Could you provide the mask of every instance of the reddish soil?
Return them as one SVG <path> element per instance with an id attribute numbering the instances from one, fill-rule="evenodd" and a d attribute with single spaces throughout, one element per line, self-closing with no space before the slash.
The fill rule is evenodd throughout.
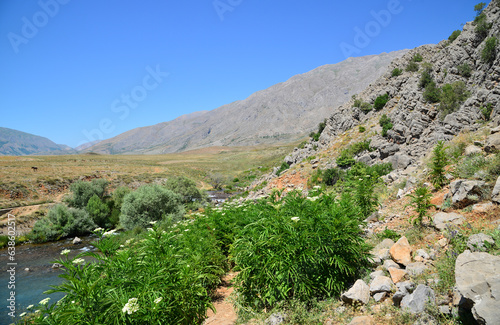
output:
<path id="1" fill-rule="evenodd" d="M 233 306 L 228 300 L 234 289 L 232 286 L 231 280 L 237 275 L 231 272 L 226 275 L 222 280 L 221 284 L 217 290 L 216 295 L 216 300 L 214 303 L 215 313 L 211 310 L 208 311 L 207 316 L 208 317 L 203 324 L 206 325 L 231 325 L 236 324 L 237 316 Z"/>

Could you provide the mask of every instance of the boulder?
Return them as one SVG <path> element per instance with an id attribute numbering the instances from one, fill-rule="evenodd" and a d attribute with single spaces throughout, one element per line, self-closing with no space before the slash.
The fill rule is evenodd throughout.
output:
<path id="1" fill-rule="evenodd" d="M 399 264 L 398 264 L 392 260 L 385 260 L 383 264 L 383 266 L 386 270 L 390 270 L 388 269 L 393 268 L 400 269 L 400 268 Z"/>
<path id="2" fill-rule="evenodd" d="M 387 159 L 391 163 L 394 170 L 403 169 L 405 169 L 411 164 L 412 160 L 410 156 L 400 153 L 398 153 Z"/>
<path id="3" fill-rule="evenodd" d="M 270 316 L 270 317 L 266 319 L 265 323 L 268 325 L 278 325 L 284 323 L 287 317 L 286 314 L 280 313 L 275 313 Z"/>
<path id="4" fill-rule="evenodd" d="M 455 181 L 450 184 L 450 194 L 452 198 L 452 204 L 457 207 L 462 208 L 474 203 L 480 201 L 481 197 L 486 189 L 486 182 L 481 181 L 468 180 L 460 179 Z"/>
<path id="5" fill-rule="evenodd" d="M 500 256 L 496 256 L 481 252 L 472 252 L 468 250 L 458 256 L 455 265 L 455 274 L 457 290 L 462 296 L 461 307 L 472 310 L 472 313 L 477 322 L 481 324 L 497 324 L 500 319 Z"/>
<path id="6" fill-rule="evenodd" d="M 491 135 L 487 138 L 485 145 L 484 150 L 489 153 L 494 152 L 500 150 L 500 133 L 496 133 Z"/>
<path id="7" fill-rule="evenodd" d="M 422 257 L 422 259 L 426 260 L 430 259 L 430 257 L 428 253 L 424 250 L 422 249 L 418 249 L 416 252 L 416 256 Z"/>
<path id="8" fill-rule="evenodd" d="M 371 273 L 370 274 L 370 279 L 372 280 L 376 278 L 378 276 L 382 276 L 384 275 L 384 271 L 380 270 L 376 271 L 375 271 Z"/>
<path id="9" fill-rule="evenodd" d="M 403 236 L 392 246 L 390 250 L 390 254 L 393 260 L 397 263 L 404 265 L 408 265 L 411 261 L 411 255 L 412 249 L 406 237 L 404 236 Z"/>
<path id="10" fill-rule="evenodd" d="M 472 207 L 472 211 L 478 213 L 486 213 L 495 207 L 494 203 L 490 202 L 486 203 L 482 203 L 474 204 Z M 500 187 L 499 185 L 499 189 L 500 191 Z M 493 201 L 493 197 L 492 195 L 492 199 Z M 500 196 L 499 199 L 500 201 Z"/>
<path id="11" fill-rule="evenodd" d="M 82 241 L 79 237 L 75 237 L 72 242 L 74 245 L 77 245 L 82 243 Z"/>
<path id="12" fill-rule="evenodd" d="M 373 251 L 379 251 L 382 249 L 389 249 L 394 245 L 394 241 L 388 238 L 385 238 L 385 239 L 374 247 Z"/>
<path id="13" fill-rule="evenodd" d="M 488 243 L 493 245 L 495 243 L 494 239 L 490 236 L 482 233 L 478 233 L 478 234 L 471 235 L 468 239 L 467 244 L 467 246 L 472 252 L 483 251 L 486 249 L 485 244 L 485 242 L 489 242 Z"/>
<path id="14" fill-rule="evenodd" d="M 410 276 L 417 276 L 424 273 L 427 268 L 425 264 L 421 262 L 415 262 L 407 265 L 406 270 Z"/>
<path id="15" fill-rule="evenodd" d="M 372 317 L 370 316 L 356 316 L 358 317 L 354 317 L 348 325 L 375 325 L 375 323 Z"/>
<path id="16" fill-rule="evenodd" d="M 407 273 L 407 271 L 402 269 L 392 267 L 388 269 L 391 276 L 392 281 L 395 283 L 401 282 L 403 280 Z"/>
<path id="17" fill-rule="evenodd" d="M 384 292 L 391 292 L 393 287 L 393 283 L 391 279 L 385 276 L 378 276 L 371 282 L 370 287 L 370 293 L 375 294 L 373 293 Z"/>
<path id="18" fill-rule="evenodd" d="M 353 286 L 346 292 L 341 295 L 341 299 L 346 303 L 350 304 L 354 304 L 358 303 L 363 304 L 367 304 L 370 298 L 370 287 L 362 280 L 357 280 Z"/>
<path id="19" fill-rule="evenodd" d="M 493 190 L 492 193 L 491 199 L 492 201 L 500 204 L 500 175 L 497 180 Z"/>
<path id="20" fill-rule="evenodd" d="M 482 151 L 482 149 L 474 145 L 469 145 L 469 146 L 465 148 L 465 155 L 469 156 L 471 155 L 480 154 Z"/>
<path id="21" fill-rule="evenodd" d="M 409 310 L 411 313 L 416 314 L 421 313 L 425 311 L 426 304 L 430 303 L 431 304 L 435 304 L 435 295 L 433 290 L 429 287 L 425 285 L 421 284 L 417 286 L 417 287 L 413 293 L 404 297 L 401 302 L 401 308 Z"/>
<path id="22" fill-rule="evenodd" d="M 387 292 L 381 292 L 374 294 L 373 297 L 375 301 L 375 302 L 379 302 L 383 301 L 386 297 L 387 296 Z"/>
<path id="23" fill-rule="evenodd" d="M 433 216 L 433 221 L 435 226 L 438 230 L 443 231 L 446 229 L 447 225 L 458 225 L 462 224 L 465 220 L 465 219 L 462 215 L 455 213 L 451 213 L 439 212 Z"/>

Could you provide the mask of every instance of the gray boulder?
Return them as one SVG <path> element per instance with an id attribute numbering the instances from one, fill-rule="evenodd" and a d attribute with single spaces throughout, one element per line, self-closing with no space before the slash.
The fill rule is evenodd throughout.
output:
<path id="1" fill-rule="evenodd" d="M 383 276 L 378 276 L 371 282 L 370 287 L 370 293 L 375 294 L 373 293 L 384 292 L 391 292 L 393 287 L 393 282 L 389 277 Z"/>
<path id="2" fill-rule="evenodd" d="M 468 239 L 467 244 L 467 246 L 472 252 L 483 251 L 486 249 L 485 244 L 485 242 L 489 242 L 488 243 L 493 245 L 495 243 L 494 239 L 490 236 L 482 233 L 478 233 L 478 234 L 471 235 Z"/>
<path id="3" fill-rule="evenodd" d="M 499 176 L 494 187 L 493 192 L 492 190 L 492 195 L 491 199 L 492 201 L 500 204 L 500 176 Z"/>
<path id="4" fill-rule="evenodd" d="M 494 152 L 500 150 L 500 133 L 496 133 L 491 135 L 486 139 L 485 148 L 484 146 L 485 151 L 489 153 Z"/>
<path id="5" fill-rule="evenodd" d="M 417 287 L 413 293 L 404 297 L 401 302 L 401 307 L 408 310 L 412 313 L 416 314 L 424 312 L 426 304 L 430 303 L 431 304 L 435 304 L 435 295 L 433 290 L 429 287 L 425 285 L 421 284 L 417 286 Z"/>
<path id="6" fill-rule="evenodd" d="M 435 227 L 441 231 L 443 231 L 446 229 L 447 225 L 458 225 L 462 224 L 465 220 L 465 219 L 462 215 L 455 213 L 451 213 L 439 212 L 433 216 L 433 221 L 435 225 Z"/>
<path id="7" fill-rule="evenodd" d="M 478 202 L 483 194 L 486 187 L 486 183 L 482 181 L 477 181 L 460 179 L 455 181 L 450 184 L 450 194 L 452 198 L 452 203 L 454 206 L 462 208 L 474 203 Z"/>
<path id="8" fill-rule="evenodd" d="M 341 295 L 341 299 L 346 303 L 350 304 L 354 304 L 358 303 L 363 304 L 367 304 L 370 298 L 370 288 L 363 280 L 359 279 L 355 283 L 349 290 Z"/>
<path id="9" fill-rule="evenodd" d="M 270 316 L 270 317 L 266 319 L 265 323 L 268 325 L 278 325 L 284 323 L 287 317 L 286 314 L 280 313 L 275 313 Z"/>
<path id="10" fill-rule="evenodd" d="M 482 151 L 482 149 L 474 145 L 470 145 L 465 148 L 465 155 L 469 156 L 471 155 L 480 154 Z"/>
<path id="11" fill-rule="evenodd" d="M 415 276 L 423 274 L 427 268 L 425 264 L 421 262 L 415 262 L 407 265 L 406 270 L 410 276 Z"/>
<path id="12" fill-rule="evenodd" d="M 461 307 L 472 310 L 472 314 L 479 324 L 497 324 L 500 319 L 500 257 L 481 252 L 471 252 L 468 250 L 458 256 L 455 265 L 455 274 L 457 290 L 462 296 Z"/>

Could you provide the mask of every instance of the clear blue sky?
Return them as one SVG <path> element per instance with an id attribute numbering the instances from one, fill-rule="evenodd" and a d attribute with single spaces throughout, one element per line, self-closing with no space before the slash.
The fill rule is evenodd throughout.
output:
<path id="1" fill-rule="evenodd" d="M 1 0 L 0 5 L 0 126 L 11 128 L 46 137 L 58 143 L 73 147 L 99 135 L 109 138 L 130 129 L 171 120 L 181 115 L 201 110 L 211 110 L 228 103 L 244 99 L 253 93 L 325 64 L 337 63 L 345 59 L 347 54 L 361 56 L 409 48 L 441 41 L 474 17 L 473 7 L 479 0 L 369 0 L 347 1 L 317 0 L 313 1 L 197 0 L 193 1 L 151 0 L 47 0 L 35 1 Z M 364 39 L 355 39 L 356 31 L 368 29 L 370 35 Z M 371 13 L 384 10 L 391 15 L 381 15 L 378 22 Z M 351 52 L 341 50 L 347 44 L 358 49 Z"/>

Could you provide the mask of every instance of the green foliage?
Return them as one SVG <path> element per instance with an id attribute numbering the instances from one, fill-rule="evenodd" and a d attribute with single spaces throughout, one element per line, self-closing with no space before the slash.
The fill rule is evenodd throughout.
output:
<path id="1" fill-rule="evenodd" d="M 486 6 L 486 3 L 482 2 L 474 6 L 474 10 L 476 13 L 476 17 L 482 14 L 483 11 Z"/>
<path id="2" fill-rule="evenodd" d="M 412 62 L 422 62 L 423 60 L 423 58 L 421 54 L 420 53 L 416 53 L 412 58 Z"/>
<path id="3" fill-rule="evenodd" d="M 391 73 L 391 76 L 394 77 L 400 76 L 402 74 L 403 70 L 398 68 L 394 68 Z"/>
<path id="4" fill-rule="evenodd" d="M 492 64 L 496 58 L 497 53 L 498 39 L 495 37 L 491 37 L 486 40 L 485 45 L 481 53 L 481 57 L 483 61 L 483 62 L 487 63 Z"/>
<path id="5" fill-rule="evenodd" d="M 353 106 L 354 107 L 360 108 L 361 111 L 366 114 L 370 111 L 372 110 L 372 105 L 359 99 L 355 99 Z"/>
<path id="6" fill-rule="evenodd" d="M 480 154 L 463 157 L 456 165 L 453 175 L 458 178 L 462 178 L 469 179 L 479 178 L 488 181 L 495 181 L 500 175 L 500 153 L 496 153 L 496 154 L 490 157 L 486 158 Z"/>
<path id="7" fill-rule="evenodd" d="M 130 188 L 124 186 L 120 186 L 113 191 L 112 195 L 112 199 L 114 203 L 114 206 L 120 211 L 123 203 L 123 200 L 126 195 L 131 192 Z"/>
<path id="8" fill-rule="evenodd" d="M 427 87 L 429 84 L 433 82 L 432 71 L 432 65 L 426 63 L 426 64 L 423 65 L 423 71 L 422 71 L 419 83 L 419 87 L 422 89 Z"/>
<path id="9" fill-rule="evenodd" d="M 457 68 L 460 75 L 466 78 L 467 78 L 471 77 L 472 73 L 472 70 L 469 64 L 468 63 L 464 63 L 464 64 L 458 66 Z"/>
<path id="10" fill-rule="evenodd" d="M 359 126 L 358 129 L 358 130 L 360 133 L 364 133 L 366 130 L 367 129 L 363 126 Z"/>
<path id="11" fill-rule="evenodd" d="M 318 141 L 321 135 L 321 134 L 325 128 L 327 124 L 327 119 L 324 119 L 324 121 L 319 123 L 317 132 L 316 133 L 312 132 L 310 135 L 310 137 L 314 139 L 314 141 Z"/>
<path id="12" fill-rule="evenodd" d="M 36 222 L 29 236 L 32 241 L 37 242 L 42 242 L 58 240 L 70 236 L 84 235 L 93 230 L 96 226 L 86 211 L 73 208 L 69 208 L 62 204 L 58 204 L 51 208 L 46 216 Z"/>
<path id="13" fill-rule="evenodd" d="M 280 175 L 285 171 L 290 168 L 290 164 L 289 166 L 288 163 L 284 162 L 283 161 L 279 168 L 276 174 L 279 176 Z"/>
<path id="14" fill-rule="evenodd" d="M 382 109 L 385 106 L 389 99 L 389 95 L 388 94 L 384 94 L 384 95 L 379 96 L 375 99 L 374 106 L 375 110 L 378 111 Z"/>
<path id="15" fill-rule="evenodd" d="M 322 182 L 328 186 L 332 186 L 334 185 L 345 176 L 345 172 L 341 169 L 337 168 L 329 168 L 331 169 L 327 169 L 322 172 Z"/>
<path id="16" fill-rule="evenodd" d="M 415 62 L 411 61 L 408 65 L 407 64 L 406 71 L 411 72 L 417 72 L 419 69 L 419 65 Z"/>
<path id="17" fill-rule="evenodd" d="M 436 189 L 440 189 L 446 184 L 447 180 L 445 176 L 445 168 L 448 164 L 448 158 L 447 158 L 443 141 L 439 141 L 433 150 L 433 154 L 431 160 L 431 170 L 430 174 L 432 183 Z"/>
<path id="18" fill-rule="evenodd" d="M 482 13 L 481 13 L 476 16 L 474 20 L 476 36 L 477 35 L 481 41 L 485 39 L 488 35 L 489 31 L 491 28 L 493 24 L 487 22 L 487 18 L 486 14 Z"/>
<path id="19" fill-rule="evenodd" d="M 339 157 L 337 157 L 336 162 L 339 167 L 348 167 L 352 166 L 356 162 L 354 156 L 358 155 L 364 151 L 371 151 L 370 142 L 369 140 L 364 140 L 366 141 L 357 142 L 349 146 L 341 151 Z"/>
<path id="20" fill-rule="evenodd" d="M 150 222 L 159 221 L 163 220 L 167 218 L 172 221 L 176 221 L 180 219 L 184 210 L 182 204 L 182 198 L 177 194 L 159 185 L 145 185 L 135 191 L 130 193 L 125 196 L 123 201 L 120 218 L 120 223 L 125 229 L 130 230 L 136 227 L 144 228 L 149 227 Z"/>
<path id="21" fill-rule="evenodd" d="M 432 103 L 436 103 L 440 101 L 441 95 L 441 89 L 437 87 L 435 82 L 431 80 L 431 82 L 427 84 L 423 93 L 423 96 L 426 101 Z"/>
<path id="22" fill-rule="evenodd" d="M 490 120 L 491 114 L 493 109 L 493 105 L 490 103 L 485 106 L 481 106 L 480 109 L 481 113 L 482 113 L 485 120 L 488 121 Z"/>
<path id="23" fill-rule="evenodd" d="M 377 195 L 375 192 L 376 185 L 380 183 L 380 175 L 371 169 L 368 169 L 366 165 L 358 163 L 352 167 L 348 174 L 345 191 L 343 194 L 350 196 L 360 210 L 361 218 L 363 220 L 372 214 L 377 208 L 379 203 Z"/>
<path id="24" fill-rule="evenodd" d="M 387 131 L 391 129 L 392 129 L 393 125 L 390 118 L 385 114 L 383 114 L 379 120 L 379 125 L 383 128 L 382 131 L 382 136 L 387 136 Z"/>
<path id="25" fill-rule="evenodd" d="M 450 35 L 448 39 L 450 43 L 457 39 L 458 37 L 461 33 L 461 31 L 460 30 L 456 30 L 454 31 L 453 31 L 451 35 Z"/>
<path id="26" fill-rule="evenodd" d="M 114 226 L 113 224 L 109 222 L 108 218 L 110 213 L 110 209 L 98 196 L 94 194 L 89 200 L 87 205 L 86 210 L 94 223 L 100 227 L 106 228 L 110 228 Z"/>
<path id="27" fill-rule="evenodd" d="M 203 193 L 199 190 L 194 181 L 186 177 L 182 176 L 172 177 L 167 180 L 164 185 L 166 188 L 180 195 L 182 203 L 189 209 L 194 209 L 200 207 L 203 202 L 207 200 Z"/>
<path id="28" fill-rule="evenodd" d="M 470 95 L 470 94 L 467 90 L 465 83 L 461 81 L 457 81 L 452 84 L 447 84 L 442 87 L 442 91 L 440 97 L 440 110 L 443 118 L 447 115 L 458 110 L 460 106 Z"/>
<path id="29" fill-rule="evenodd" d="M 387 228 L 387 227 L 383 230 L 376 234 L 376 237 L 380 240 L 387 239 L 385 238 L 391 239 L 396 242 L 397 241 L 401 238 L 401 235 L 395 231 Z"/>
<path id="30" fill-rule="evenodd" d="M 429 218 L 428 209 L 433 206 L 430 202 L 432 195 L 427 187 L 418 187 L 413 194 L 409 195 L 411 199 L 410 203 L 418 214 L 414 219 L 409 221 L 414 224 L 421 227 L 423 224 L 423 220 L 425 217 Z"/>
<path id="31" fill-rule="evenodd" d="M 72 196 L 69 200 L 69 205 L 73 207 L 82 209 L 86 208 L 88 202 L 92 196 L 97 195 L 102 200 L 106 194 L 106 190 L 109 183 L 106 179 L 94 179 L 90 182 L 78 181 L 70 185 L 70 189 L 72 193 Z"/>
<path id="32" fill-rule="evenodd" d="M 315 298 L 331 297 L 339 294 L 368 264 L 369 247 L 364 243 L 359 230 L 359 213 L 345 197 L 339 201 L 332 197 L 322 196 L 314 202 L 301 197 L 298 193 L 290 193 L 286 198 L 272 201 L 262 214 L 260 219 L 246 226 L 236 240 L 231 251 L 235 263 L 240 271 L 236 279 L 236 285 L 241 305 L 258 310 L 264 307 L 272 307 L 281 301 L 293 299 L 300 301 L 309 301 Z"/>

